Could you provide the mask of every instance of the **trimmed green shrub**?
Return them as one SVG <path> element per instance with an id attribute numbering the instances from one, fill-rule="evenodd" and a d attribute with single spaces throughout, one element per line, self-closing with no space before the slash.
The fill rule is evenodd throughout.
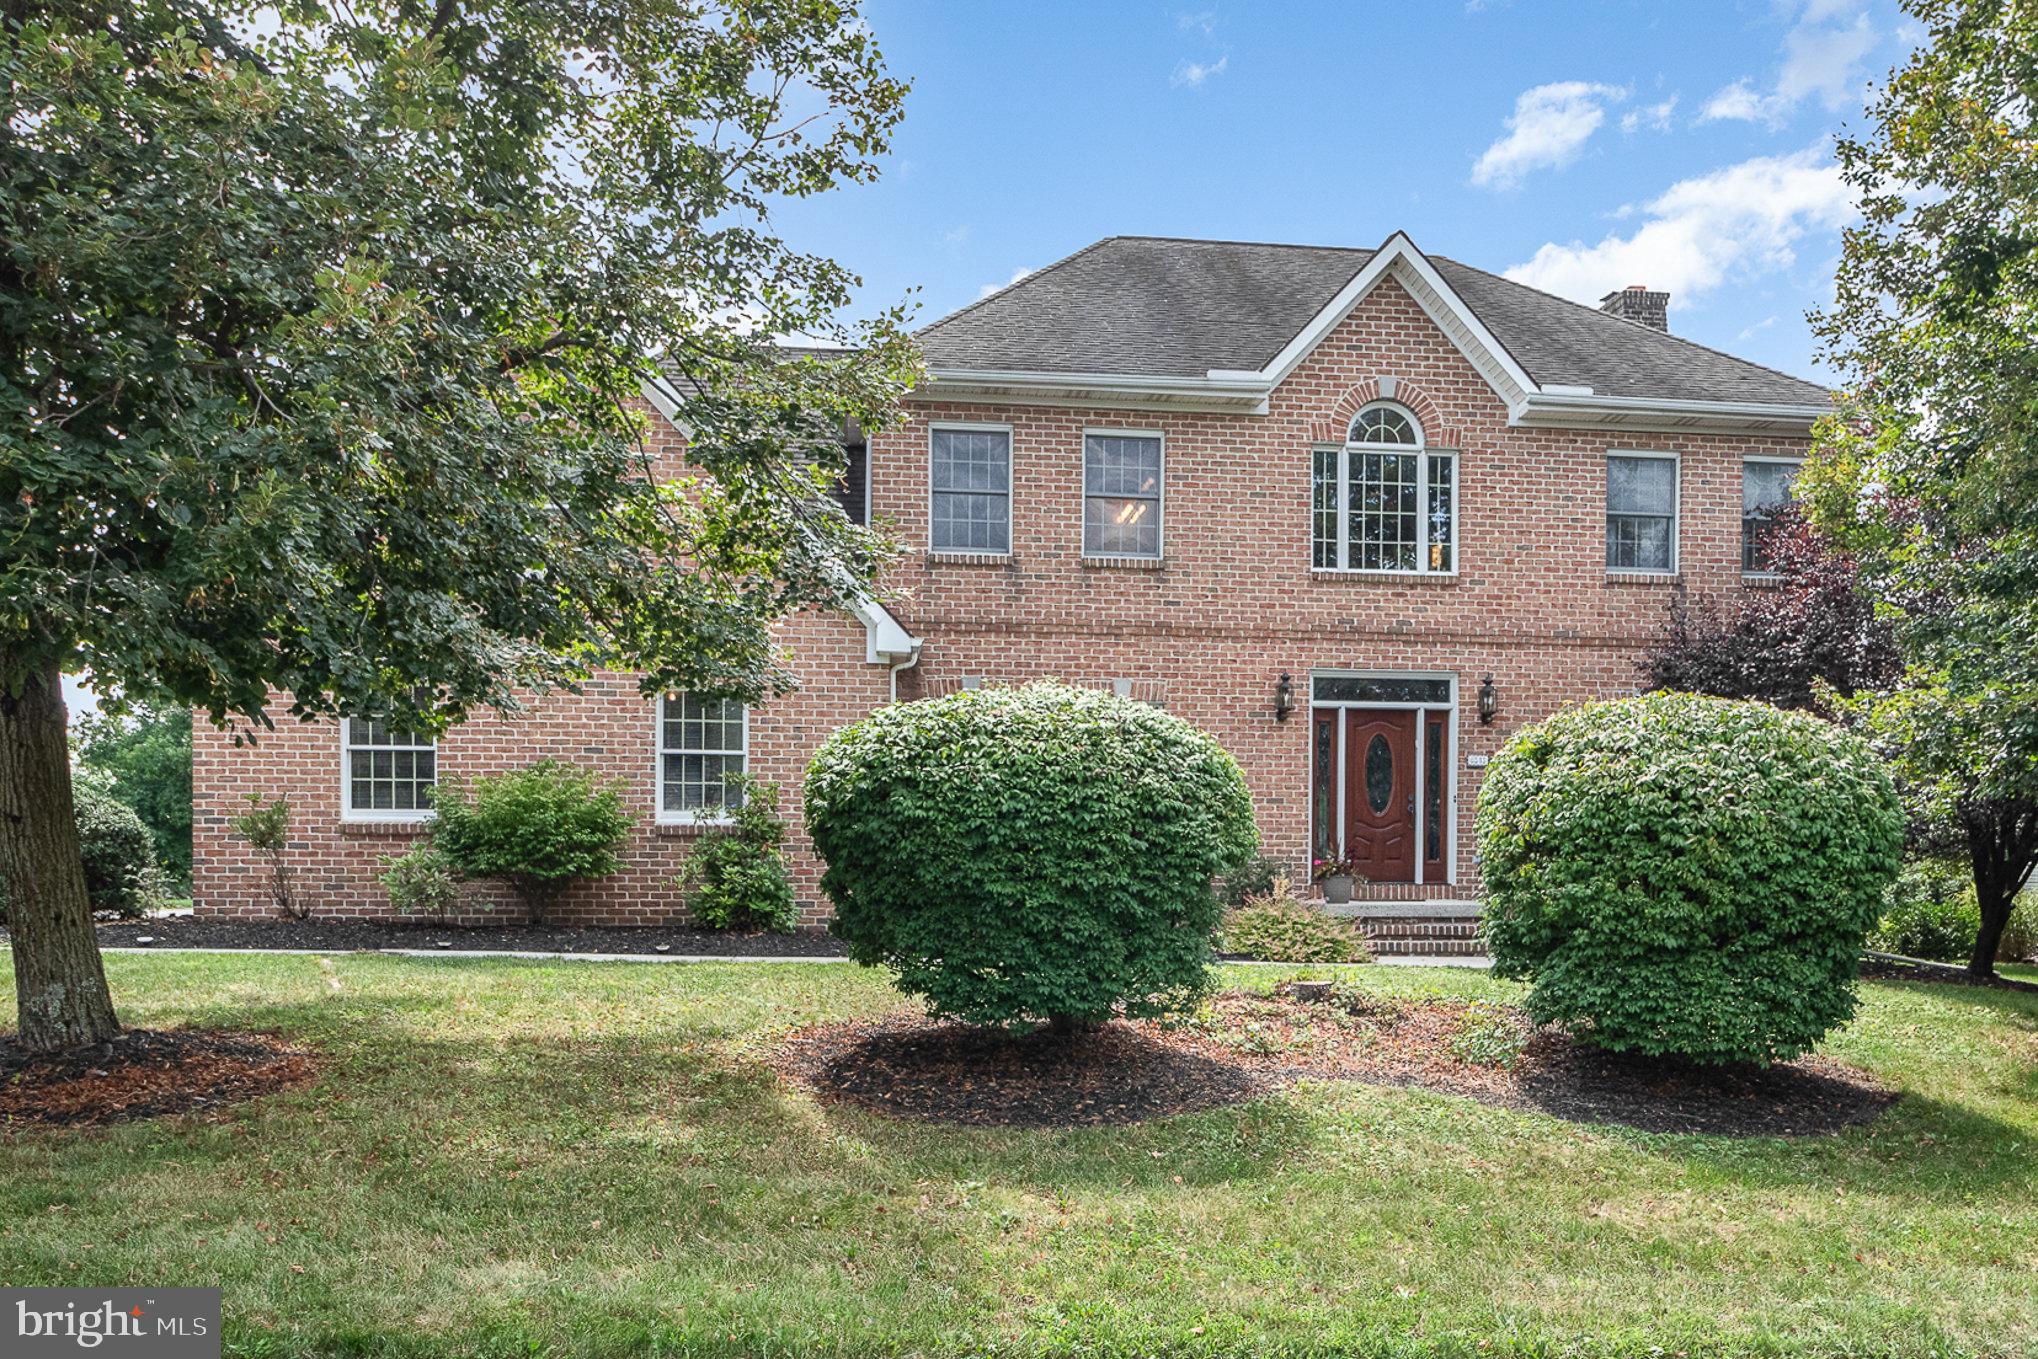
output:
<path id="1" fill-rule="evenodd" d="M 1204 988 L 1220 911 L 1212 880 L 1239 867 L 1258 845 L 1250 796 L 1236 762 L 1211 738 L 1181 719 L 1128 699 L 1053 683 L 979 690 L 887 708 L 835 734 L 819 749 L 808 772 L 805 803 L 807 827 L 827 866 L 822 885 L 837 910 L 832 928 L 859 963 L 892 967 L 902 988 L 925 998 L 932 1013 L 977 1024 L 1047 1018 L 1063 1029 L 1106 1019 L 1120 1006 L 1134 1016 L 1166 1013 Z"/>
<path id="2" fill-rule="evenodd" d="M 590 771 L 547 759 L 522 769 L 474 780 L 471 789 L 453 780 L 441 785 L 435 797 L 434 841 L 462 877 L 497 877 L 507 882 L 522 900 L 532 923 L 544 923 L 559 895 L 574 881 L 604 877 L 620 867 L 618 852 L 633 823 L 615 782 L 597 779 Z"/>
<path id="3" fill-rule="evenodd" d="M 1556 1022 L 1605 1048 L 1715 1063 L 1783 1060 L 1803 1052 L 1854 1012 L 1859 951 L 1900 863 L 1904 822 L 1895 791 L 1881 763 L 1858 737 L 1818 719 L 1751 703 L 1665 693 L 1578 708 L 1519 732 L 1489 766 L 1481 792 L 1477 832 L 1486 891 L 1484 931 L 1499 974 L 1533 981 L 1525 1006 L 1537 1023 Z"/>
<path id="4" fill-rule="evenodd" d="M 399 914 L 418 916 L 434 922 L 443 922 L 456 913 L 461 901 L 459 876 L 449 856 L 428 838 L 402 855 L 384 859 L 384 871 L 377 877 L 388 892 L 393 907 Z"/>
<path id="5" fill-rule="evenodd" d="M 94 912 L 112 912 L 125 919 L 138 918 L 160 901 L 164 882 L 154 854 L 154 838 L 140 815 L 108 791 L 82 779 L 74 785 L 75 816 L 88 897 Z"/>
<path id="6" fill-rule="evenodd" d="M 1225 914 L 1220 932 L 1224 951 L 1264 961 L 1299 963 L 1346 963 L 1370 960 L 1370 953 L 1363 934 L 1353 921 L 1335 916 L 1296 897 L 1287 878 L 1277 878 L 1271 890 L 1249 896 L 1243 905 Z"/>
<path id="7" fill-rule="evenodd" d="M 689 855 L 677 880 L 695 922 L 709 929 L 768 930 L 790 934 L 798 924 L 798 913 L 781 847 L 787 831 L 778 813 L 779 793 L 777 786 L 740 775 L 731 778 L 731 827 L 706 833 Z"/>

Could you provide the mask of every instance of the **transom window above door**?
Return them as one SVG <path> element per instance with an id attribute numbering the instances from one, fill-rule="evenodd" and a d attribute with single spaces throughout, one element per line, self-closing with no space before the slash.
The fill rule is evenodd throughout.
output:
<path id="1" fill-rule="evenodd" d="M 1420 423 L 1406 409 L 1387 403 L 1376 403 L 1361 410 L 1352 422 L 1343 448 L 1317 448 L 1313 456 L 1313 565 L 1316 569 L 1399 574 L 1455 573 L 1455 452 L 1427 449 Z"/>

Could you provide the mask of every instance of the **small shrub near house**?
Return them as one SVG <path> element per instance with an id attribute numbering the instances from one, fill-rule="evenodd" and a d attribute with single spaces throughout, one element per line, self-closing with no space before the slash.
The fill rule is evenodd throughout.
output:
<path id="1" fill-rule="evenodd" d="M 1249 794 L 1236 762 L 1210 737 L 1178 718 L 1128 699 L 1058 684 L 979 690 L 887 708 L 835 734 L 815 755 L 806 784 L 806 822 L 827 868 L 822 884 L 837 911 L 833 929 L 859 963 L 894 968 L 901 988 L 923 997 L 934 1014 L 976 1023 L 1050 1019 L 1062 1030 L 1109 1018 L 1118 1007 L 1135 1016 L 1164 1013 L 1204 989 L 1220 908 L 1211 884 L 1249 858 L 1258 843 Z"/>
<path id="2" fill-rule="evenodd" d="M 433 923 L 443 923 L 457 913 L 462 897 L 458 873 L 448 855 L 430 839 L 426 839 L 404 854 L 384 859 L 384 870 L 377 876 L 389 895 L 392 908 L 402 915 L 420 918 Z"/>
<path id="3" fill-rule="evenodd" d="M 632 825 L 617 784 L 570 765 L 548 759 L 519 770 L 475 779 L 471 787 L 452 780 L 442 784 L 433 801 L 437 812 L 432 839 L 461 877 L 502 879 L 517 893 L 532 923 L 545 923 L 560 894 L 576 881 L 605 877 L 620 867 L 619 851 Z"/>
<path id="4" fill-rule="evenodd" d="M 1349 963 L 1369 960 L 1370 954 L 1363 935 L 1353 921 L 1336 917 L 1296 897 L 1287 878 L 1276 878 L 1270 890 L 1248 896 L 1242 905 L 1225 915 L 1220 933 L 1224 951 L 1266 961 L 1298 963 Z"/>
<path id="5" fill-rule="evenodd" d="M 296 893 L 293 872 L 287 856 L 291 806 L 286 796 L 266 801 L 259 794 L 247 794 L 248 810 L 228 820 L 233 832 L 255 849 L 265 863 L 272 902 L 280 916 L 303 920 L 309 913 L 309 903 Z"/>
<path id="6" fill-rule="evenodd" d="M 1217 889 L 1220 902 L 1228 910 L 1243 906 L 1248 898 L 1269 893 L 1288 880 L 1288 868 L 1282 860 L 1263 855 L 1254 855 L 1237 869 L 1219 878 Z"/>
<path id="7" fill-rule="evenodd" d="M 1904 820 L 1890 778 L 1864 742 L 1827 722 L 1761 705 L 1680 694 L 1653 695 L 1575 709 L 1518 733 L 1487 770 L 1477 817 L 1486 890 L 1485 933 L 1499 973 L 1532 982 L 1525 1008 L 1537 1022 L 1557 1022 L 1604 1048 L 1712 1063 L 1781 1061 L 1804 1051 L 1853 1013 L 1859 950 L 1900 862 Z"/>
<path id="8" fill-rule="evenodd" d="M 678 879 L 694 921 L 707 928 L 752 931 L 764 929 L 790 934 L 798 924 L 798 912 L 782 850 L 786 830 L 778 813 L 779 793 L 777 786 L 739 775 L 731 779 L 731 826 L 706 833 L 689 855 Z"/>

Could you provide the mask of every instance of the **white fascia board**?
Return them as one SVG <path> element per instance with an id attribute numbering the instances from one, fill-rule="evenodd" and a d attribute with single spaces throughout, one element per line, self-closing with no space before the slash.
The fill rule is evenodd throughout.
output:
<path id="1" fill-rule="evenodd" d="M 1264 413 L 1267 387 L 1258 374 L 1210 374 L 1204 377 L 1166 375 L 1075 373 L 1043 371 L 937 368 L 929 370 L 929 382 L 912 395 L 935 399 L 994 399 L 1036 404 L 1091 404 L 1100 399 L 1137 404 Z"/>
<path id="2" fill-rule="evenodd" d="M 1373 287 L 1394 267 L 1405 268 L 1421 281 L 1469 336 L 1481 354 L 1467 357 L 1482 358 L 1523 393 L 1535 393 L 1538 385 L 1442 277 L 1405 232 L 1396 232 L 1376 251 L 1371 259 L 1259 373 L 1269 389 L 1283 381 Z"/>
<path id="3" fill-rule="evenodd" d="M 676 430 L 684 436 L 690 436 L 691 432 L 687 425 L 679 418 L 679 401 L 677 393 L 666 380 L 661 377 L 640 382 L 640 391 L 645 400 Z"/>
<path id="4" fill-rule="evenodd" d="M 1592 427 L 1806 435 L 1817 420 L 1832 412 L 1831 405 L 1702 401 L 1698 400 L 1587 395 L 1547 391 L 1530 393 L 1510 409 L 1510 425 L 1533 427 Z"/>

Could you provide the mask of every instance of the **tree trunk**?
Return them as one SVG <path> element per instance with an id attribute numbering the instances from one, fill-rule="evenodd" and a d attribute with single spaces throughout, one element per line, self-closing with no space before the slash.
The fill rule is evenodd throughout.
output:
<path id="1" fill-rule="evenodd" d="M 5 884 L 17 994 L 20 1043 L 33 1051 L 53 1051 L 112 1040 L 120 1031 L 104 973 L 85 882 L 74 813 L 66 719 L 59 663 L 54 657 L 28 666 L 19 695 L 0 691 L 0 881 Z"/>
<path id="2" fill-rule="evenodd" d="M 1976 979 L 1993 979 L 1997 954 L 2017 897 L 2038 858 L 2038 807 L 2028 803 L 1992 801 L 1962 807 L 1960 817 L 1966 832 L 1981 924 L 1967 970 Z"/>

